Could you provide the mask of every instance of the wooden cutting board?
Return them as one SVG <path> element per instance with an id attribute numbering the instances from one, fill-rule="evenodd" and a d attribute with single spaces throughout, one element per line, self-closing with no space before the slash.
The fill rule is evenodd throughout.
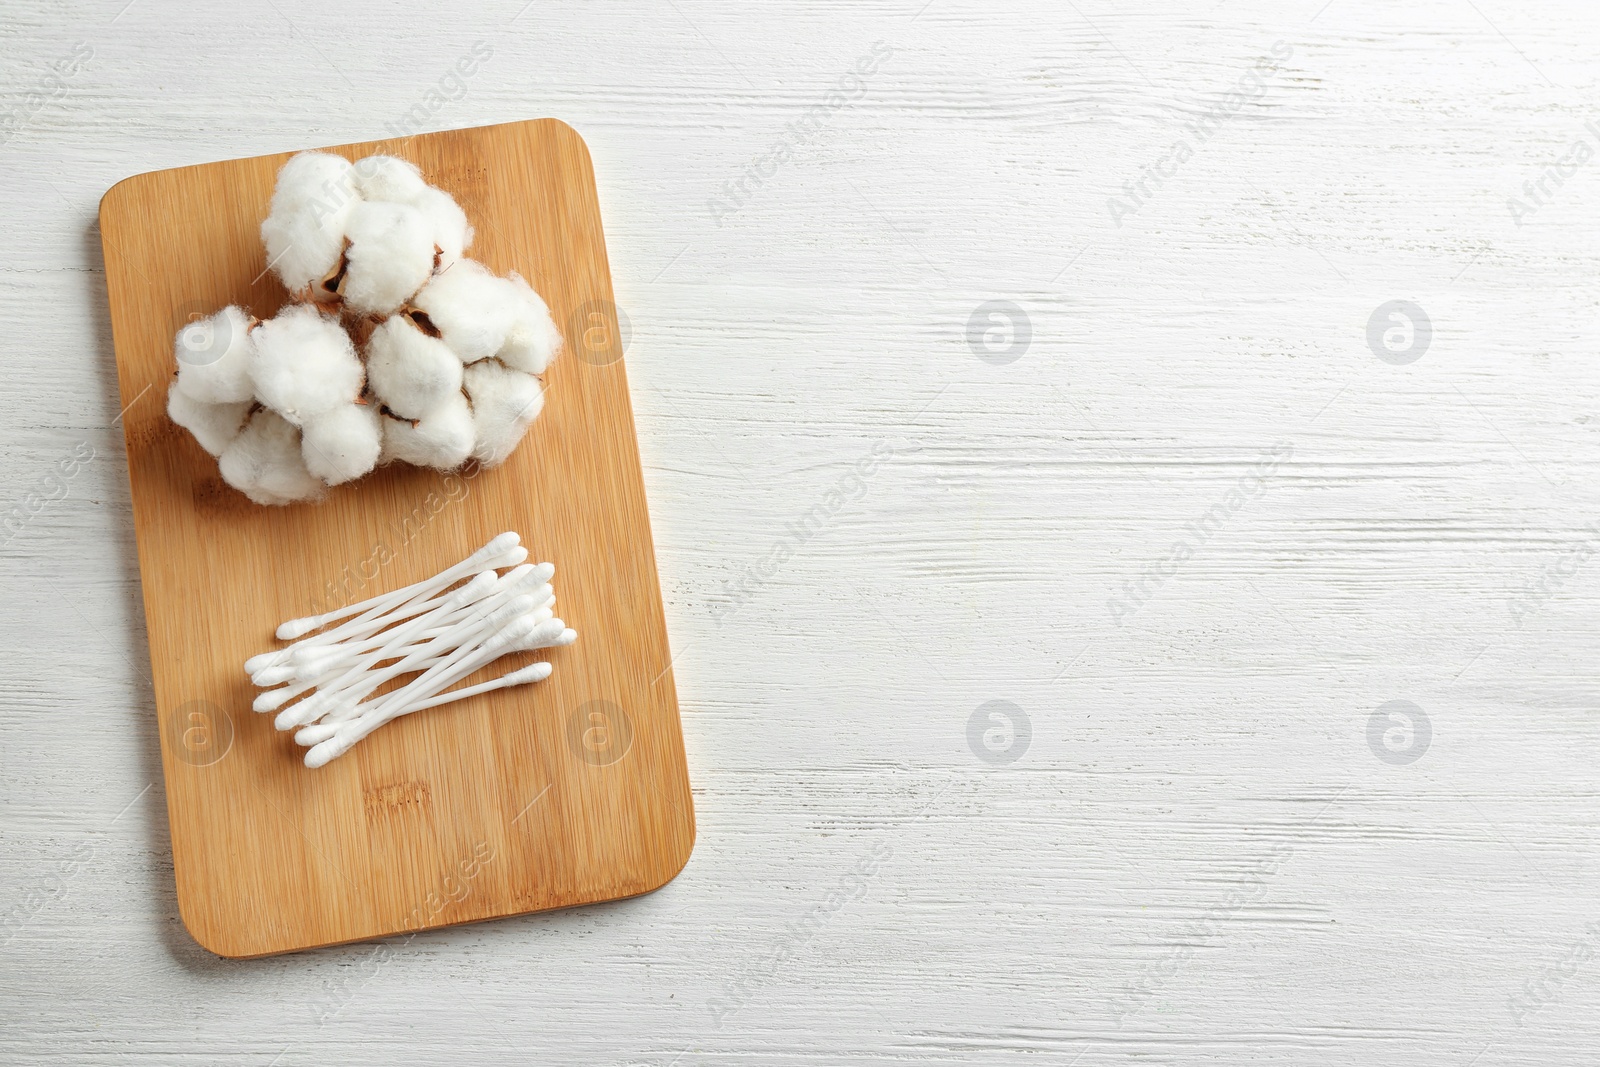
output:
<path id="1" fill-rule="evenodd" d="M 236 302 L 267 318 L 286 297 L 267 267 L 258 231 L 285 153 L 149 173 L 122 180 L 103 197 L 100 214 L 180 911 L 196 941 L 221 956 L 249 957 L 642 894 L 666 884 L 686 863 L 695 836 L 692 804 L 641 471 L 591 161 L 582 139 L 563 122 L 538 120 L 325 149 L 353 159 L 380 152 L 406 157 L 458 200 L 477 228 L 471 254 L 501 275 L 516 269 L 545 297 L 568 345 L 546 375 L 547 405 L 512 459 L 498 469 L 454 474 L 394 465 L 333 491 L 322 504 L 261 508 L 221 482 L 215 461 L 164 415 L 176 330 L 193 317 Z M 558 614 L 581 635 L 574 646 L 502 661 L 474 681 L 544 656 L 555 665 L 551 679 L 406 717 L 387 726 L 323 769 L 304 768 L 299 747 L 249 707 L 256 691 L 240 668 L 247 656 L 275 647 L 276 623 L 430 577 L 505 529 L 520 532 L 533 560 L 554 562 Z"/>

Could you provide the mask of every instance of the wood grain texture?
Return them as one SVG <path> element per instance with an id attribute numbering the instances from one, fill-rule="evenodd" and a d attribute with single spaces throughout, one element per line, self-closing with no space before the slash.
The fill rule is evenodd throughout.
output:
<path id="1" fill-rule="evenodd" d="M 1599 509 L 1599 160 L 1581 168 L 1520 228 L 1505 203 L 1569 148 L 1594 110 L 1600 8 L 1580 2 L 1309 0 L 854 3 L 495 3 L 442 16 L 418 4 L 231 7 L 141 1 L 7 11 L 0 91 L 16 102 L 81 38 L 97 55 L 0 153 L 0 352 L 0 489 L 14 506 L 81 442 L 96 454 L 1 552 L 0 915 L 24 906 L 28 919 L 0 956 L 0 1059 L 105 1064 L 531 1062 L 591 1067 L 827 1067 L 849 1064 L 1587 1067 L 1600 1043 L 1600 967 L 1582 951 L 1600 911 L 1596 719 L 1600 561 L 1580 554 Z M 479 39 L 495 53 L 428 121 L 431 130 L 554 114 L 579 129 L 593 152 L 618 303 L 631 321 L 628 367 L 695 799 L 697 846 L 679 878 L 639 899 L 420 934 L 257 961 L 219 961 L 194 945 L 177 917 L 120 427 L 94 210 L 109 184 L 136 171 L 382 136 Z M 1282 74 L 1119 228 L 1105 205 L 1282 39 L 1295 49 Z M 1280 440 L 1294 457 L 1120 628 L 1105 607 Z M 896 51 L 719 227 L 706 206 L 881 41 Z M 1368 316 L 1390 299 L 1413 299 L 1433 317 L 1433 347 L 1409 367 L 1380 362 L 1365 343 Z M 1432 717 L 1431 747 L 1408 767 L 1379 762 L 1366 741 L 1371 711 L 1407 698 Z M 965 336 L 974 309 L 1001 298 L 1031 316 L 1031 347 L 1004 367 L 978 360 Z M 1031 744 L 1013 764 L 988 764 L 968 748 L 968 719 L 990 700 L 1011 700 L 1031 718 Z M 829 523 L 774 569 L 774 548 L 881 441 L 895 450 Z M 1509 604 L 1543 579 L 1548 592 L 1519 623 Z M 63 709 L 85 725 L 64 742 Z"/>
<path id="2" fill-rule="evenodd" d="M 261 508 L 221 482 L 214 460 L 165 416 L 173 335 L 197 311 L 236 303 L 269 318 L 287 297 L 267 268 L 258 232 L 284 154 L 154 172 L 120 181 L 103 199 L 100 215 L 178 894 L 183 920 L 200 944 L 224 956 L 249 957 L 634 895 L 658 888 L 681 869 L 692 847 L 693 819 L 653 551 L 592 170 L 586 148 L 572 128 L 548 119 L 337 148 L 351 160 L 378 153 L 401 155 L 457 198 L 479 229 L 472 255 L 501 275 L 518 270 L 546 299 L 571 345 L 546 374 L 546 409 L 508 463 L 447 474 L 397 464 L 333 491 L 323 503 Z M 326 768 L 304 768 L 301 748 L 249 706 L 256 692 L 239 666 L 253 653 L 280 646 L 271 635 L 278 622 L 342 606 L 439 573 L 503 530 L 520 531 L 533 560 L 555 562 L 558 609 L 581 643 L 548 654 L 556 672 L 543 684 L 505 689 L 396 721 Z M 509 659 L 473 676 L 482 681 L 502 673 Z"/>

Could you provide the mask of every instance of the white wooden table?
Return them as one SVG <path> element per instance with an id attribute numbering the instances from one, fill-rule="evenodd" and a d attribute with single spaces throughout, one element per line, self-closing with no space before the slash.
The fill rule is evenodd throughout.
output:
<path id="1" fill-rule="evenodd" d="M 1600 1045 L 1600 718 L 1600 562 L 1600 246 L 1600 7 L 1482 0 L 993 5 L 954 0 L 802 5 L 500 3 L 449 13 L 407 0 L 354 12 L 295 0 L 189 9 L 166 0 L 7 6 L 0 18 L 0 300 L 3 616 L 0 620 L 0 1062 L 125 1063 L 833 1064 L 844 1063 L 1591 1064 Z M 652 897 L 396 941 L 243 963 L 213 958 L 185 933 L 176 911 L 95 210 L 111 183 L 144 169 L 551 114 L 587 137 L 600 179 L 695 785 L 699 843 L 683 875 Z M 473 76 L 447 76 L 477 46 Z"/>

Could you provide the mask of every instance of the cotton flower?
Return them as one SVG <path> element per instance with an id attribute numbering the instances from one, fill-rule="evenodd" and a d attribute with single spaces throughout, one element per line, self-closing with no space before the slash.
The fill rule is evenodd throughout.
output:
<path id="1" fill-rule="evenodd" d="M 454 469 L 466 461 L 472 453 L 475 441 L 475 430 L 472 412 L 465 397 L 459 391 L 446 399 L 440 406 L 423 418 L 413 422 L 386 416 L 383 421 L 383 462 L 397 461 L 446 470 Z"/>
<path id="2" fill-rule="evenodd" d="M 222 453 L 219 459 L 219 469 L 224 480 L 259 505 L 278 505 L 321 498 L 325 491 L 324 483 L 309 471 L 302 456 L 300 432 L 275 412 L 263 409 L 255 412 L 240 434 Z"/>
<path id="3" fill-rule="evenodd" d="M 475 235 L 465 214 L 449 193 L 431 186 L 416 165 L 394 156 L 371 156 L 354 164 L 329 153 L 301 153 L 282 166 L 261 232 L 270 264 L 293 298 L 273 319 L 259 323 L 246 310 L 232 306 L 184 327 L 175 339 L 178 374 L 168 398 L 168 416 L 217 458 L 224 479 L 263 505 L 319 498 L 325 488 L 360 478 L 378 463 L 401 462 L 450 470 L 473 457 L 490 466 L 506 461 L 542 408 L 545 394 L 538 377 L 562 348 L 562 337 L 544 301 L 520 276 L 497 277 L 482 264 L 463 258 Z"/>
<path id="4" fill-rule="evenodd" d="M 543 388 L 536 377 L 507 367 L 498 361 L 490 359 L 477 362 L 464 369 L 465 390 L 471 402 L 475 439 L 472 455 L 485 466 L 497 466 L 508 458 L 544 406 Z"/>
<path id="5" fill-rule="evenodd" d="M 336 320 L 323 316 L 311 305 L 300 304 L 287 306 L 274 318 L 263 323 L 253 331 L 256 356 L 253 367 L 256 396 L 266 405 L 297 426 L 320 414 L 356 400 L 362 389 L 363 371 L 349 337 Z"/>
<path id="6" fill-rule="evenodd" d="M 178 370 L 178 387 L 194 401 L 209 404 L 233 403 L 250 400 L 253 395 L 252 367 L 255 353 L 250 331 L 253 321 L 250 315 L 237 306 L 230 306 L 204 319 L 189 323 L 179 330 L 175 339 L 175 353 Z"/>
<path id="7" fill-rule="evenodd" d="M 415 205 L 418 199 L 429 187 L 419 168 L 410 162 L 397 157 L 380 154 L 366 157 L 353 165 L 355 185 L 365 200 Z"/>
<path id="8" fill-rule="evenodd" d="M 411 302 L 427 314 L 445 342 L 465 364 L 499 354 L 523 310 L 520 294 L 509 280 L 494 276 L 480 263 L 464 258 L 449 269 L 434 276 Z"/>
<path id="9" fill-rule="evenodd" d="M 403 314 L 390 317 L 374 331 L 366 346 L 368 381 L 376 396 L 395 414 L 404 419 L 419 419 L 440 406 L 450 394 L 459 393 L 462 382 L 462 363 L 444 342 L 423 332 L 411 318 Z"/>
<path id="10" fill-rule="evenodd" d="M 345 229 L 354 208 L 360 200 L 350 162 L 329 153 L 307 152 L 292 157 L 280 170 L 268 217 L 260 227 L 268 262 L 287 289 L 298 294 L 336 271 L 345 243 Z"/>
<path id="11" fill-rule="evenodd" d="M 174 423 L 190 432 L 201 446 L 213 456 L 219 456 L 239 434 L 251 406 L 249 401 L 233 403 L 210 404 L 195 400 L 174 384 L 169 390 L 167 412 Z"/>
<path id="12" fill-rule="evenodd" d="M 435 270 L 442 271 L 457 263 L 473 241 L 474 233 L 465 213 L 451 196 L 440 189 L 428 187 L 413 205 L 428 219 L 437 253 Z"/>
<path id="13" fill-rule="evenodd" d="M 375 404 L 348 403 L 316 416 L 303 427 L 302 454 L 308 471 L 329 485 L 336 485 L 359 478 L 375 468 L 381 452 L 382 438 L 379 413 Z"/>
<path id="14" fill-rule="evenodd" d="M 432 228 L 426 216 L 410 205 L 382 202 L 364 202 L 354 207 L 345 230 L 349 243 L 345 253 L 347 268 L 339 290 L 349 309 L 360 314 L 388 315 L 397 309 L 423 286 L 434 268 L 434 245 Z"/>
<path id="15" fill-rule="evenodd" d="M 532 374 L 542 373 L 562 347 L 563 339 L 551 317 L 544 301 L 518 273 L 510 274 L 510 289 L 517 297 L 519 301 L 512 326 L 501 348 L 497 354 L 501 361 L 514 368 Z"/>
<path id="16" fill-rule="evenodd" d="M 457 261 L 473 239 L 473 231 L 464 212 L 448 193 L 427 184 L 419 169 L 412 163 L 392 156 L 376 155 L 358 161 L 355 165 L 356 183 L 363 197 L 368 201 L 404 204 L 418 209 L 426 219 L 438 255 L 435 269 L 444 269 Z"/>

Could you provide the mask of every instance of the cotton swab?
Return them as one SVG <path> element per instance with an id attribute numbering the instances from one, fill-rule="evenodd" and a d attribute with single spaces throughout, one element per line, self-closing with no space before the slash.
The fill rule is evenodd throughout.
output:
<path id="1" fill-rule="evenodd" d="M 245 664 L 245 672 L 253 676 L 260 671 L 285 663 L 298 651 L 308 648 L 337 643 L 352 637 L 369 635 L 396 621 L 429 611 L 447 597 L 451 591 L 434 585 L 432 591 L 425 591 L 389 609 L 381 605 L 363 612 L 356 618 L 332 630 L 306 637 L 287 648 L 276 650 L 251 657 Z M 521 565 L 528 555 L 526 549 L 516 546 L 502 555 L 489 560 L 488 571 L 496 567 Z M 442 585 L 447 586 L 466 575 L 464 571 Z M 433 586 L 433 582 L 417 584 Z"/>
<path id="2" fill-rule="evenodd" d="M 479 632 L 486 636 L 484 640 L 461 645 L 447 655 L 439 658 L 415 679 L 402 688 L 384 696 L 381 700 L 385 704 L 437 678 L 447 677 L 459 667 L 494 649 L 502 648 L 521 637 L 530 629 L 543 624 L 547 620 L 538 618 L 531 599 L 519 597 L 497 614 L 498 618 Z M 402 672 L 387 668 L 388 678 Z M 366 690 L 376 689 L 375 684 Z"/>
<path id="3" fill-rule="evenodd" d="M 520 534 L 509 531 L 496 536 L 466 559 L 432 578 L 328 613 L 291 620 L 280 625 L 276 630 L 279 640 L 294 640 L 333 621 L 361 614 L 375 607 L 396 605 L 412 598 L 418 593 L 448 585 L 469 572 L 483 569 L 485 561 L 501 556 L 520 545 Z"/>
<path id="4" fill-rule="evenodd" d="M 453 622 L 457 611 L 489 597 L 495 590 L 498 580 L 493 571 L 485 571 L 464 585 L 441 598 L 437 614 L 432 613 L 413 620 L 390 634 L 407 635 L 436 617 L 440 622 Z M 275 710 L 288 700 L 312 688 L 327 686 L 354 669 L 345 663 L 330 664 L 330 670 L 345 669 L 334 677 L 320 676 L 308 681 L 297 674 L 298 682 L 284 690 L 272 690 L 258 695 L 253 706 L 258 711 Z M 281 669 L 274 667 L 257 673 L 253 679 L 259 685 L 276 684 L 272 680 Z M 309 652 L 308 648 L 300 648 L 299 653 Z"/>
<path id="5" fill-rule="evenodd" d="M 378 648 L 397 643 L 424 628 L 433 620 L 448 620 L 471 605 L 491 596 L 498 587 L 500 579 L 491 569 L 478 574 L 465 584 L 432 601 L 437 608 L 412 617 L 401 626 L 372 636 L 378 640 Z M 330 652 L 336 662 L 343 657 L 340 650 L 348 646 L 344 643 L 331 645 L 302 643 L 291 647 L 290 662 L 255 673 L 251 679 L 259 686 L 275 685 L 279 682 L 304 677 L 308 666 L 326 660 Z"/>
<path id="6" fill-rule="evenodd" d="M 496 690 L 541 681 L 553 674 L 553 667 L 550 663 L 541 661 L 511 672 L 498 678 L 461 689 L 448 692 L 409 706 L 405 713 L 426 710 L 469 697 Z"/>
<path id="7" fill-rule="evenodd" d="M 410 617 L 429 610 L 442 595 L 447 595 L 447 586 L 478 569 L 491 569 L 503 566 L 518 566 L 527 559 L 527 549 L 517 546 L 500 556 L 492 558 L 479 565 L 461 570 L 450 580 L 430 590 L 426 589 L 394 605 L 378 605 L 333 629 L 305 637 L 295 644 L 299 647 L 329 644 L 376 632 L 395 620 Z"/>
<path id="8" fill-rule="evenodd" d="M 519 597 L 493 611 L 488 617 L 468 619 L 456 625 L 398 662 L 380 669 L 353 668 L 328 688 L 319 687 L 316 694 L 280 713 L 275 723 L 279 731 L 310 723 L 322 715 L 357 704 L 362 698 L 393 677 L 417 669 L 420 661 L 429 659 L 433 654 L 460 647 L 462 640 L 471 640 L 481 633 L 498 629 L 532 606 L 532 597 Z"/>
<path id="9" fill-rule="evenodd" d="M 576 632 L 566 627 L 560 619 L 549 618 L 547 611 L 544 618 L 529 616 L 520 621 L 524 624 L 508 633 L 508 639 L 498 647 L 487 647 L 453 665 L 445 665 L 439 675 L 431 678 L 424 676 L 407 686 L 384 697 L 381 704 L 374 700 L 371 710 L 363 711 L 359 717 L 381 716 L 383 721 L 418 710 L 419 704 L 504 655 L 570 644 L 576 640 Z"/>
<path id="10" fill-rule="evenodd" d="M 291 720 L 290 713 L 304 711 L 299 705 L 279 717 L 286 725 L 279 729 L 292 728 L 296 725 L 315 722 L 340 722 L 359 716 L 377 700 L 367 704 L 358 703 L 389 678 L 378 681 L 372 678 L 329 695 L 328 701 L 319 702 L 314 711 L 298 714 Z M 425 671 L 436 666 L 443 668 L 453 659 L 459 659 L 463 651 L 472 651 L 482 645 L 475 645 L 439 652 L 411 662 L 401 671 Z M 551 611 L 547 607 L 523 617 L 541 622 L 551 617 Z"/>
<path id="11" fill-rule="evenodd" d="M 395 699 L 412 688 L 409 686 L 386 697 L 378 707 L 340 725 L 334 736 L 311 747 L 304 758 L 307 768 L 320 767 L 348 751 L 354 745 L 401 713 L 405 705 Z M 496 634 L 475 653 L 467 655 L 454 670 L 455 677 L 463 676 L 501 655 L 515 645 L 521 649 L 525 642 L 540 638 L 558 619 L 528 627 L 515 625 Z M 559 626 L 553 635 L 557 640 L 565 631 L 564 626 Z M 448 679 L 452 672 L 440 672 L 439 679 Z M 451 680 L 444 680 L 443 685 L 451 684 Z M 526 647 L 542 647 L 529 643 Z"/>
<path id="12" fill-rule="evenodd" d="M 253 703 L 254 710 L 258 712 L 276 711 L 289 701 L 315 689 L 321 690 L 318 695 L 333 692 L 350 671 L 350 659 L 342 657 L 338 661 L 325 663 L 326 672 L 281 688 L 270 689 L 258 694 Z M 405 658 L 414 652 L 423 651 L 423 645 L 408 645 L 396 648 L 380 648 L 379 654 L 368 658 L 368 663 Z M 545 585 L 534 593 L 536 609 L 550 608 L 556 599 L 548 592 L 551 586 Z M 414 635 L 425 644 L 450 632 L 450 627 L 436 627 Z M 305 708 L 295 717 L 310 722 L 323 712 Z M 293 728 L 293 720 L 286 718 L 279 729 Z M 411 670 L 432 664 L 431 660 L 414 665 Z"/>
<path id="13" fill-rule="evenodd" d="M 292 671 L 293 680 L 317 679 L 332 671 L 347 667 L 364 656 L 363 663 L 370 664 L 401 658 L 416 650 L 417 646 L 442 636 L 449 628 L 431 621 L 428 627 L 409 636 L 410 643 L 399 643 L 372 638 L 349 650 L 336 646 L 332 648 L 314 650 L 285 669 Z M 550 607 L 556 602 L 547 585 L 529 594 L 535 598 L 536 609 Z M 278 684 L 262 681 L 258 674 L 257 685 Z M 289 680 L 289 675 L 280 680 Z"/>
<path id="14" fill-rule="evenodd" d="M 321 664 L 333 662 L 340 658 L 353 658 L 353 653 L 398 645 L 402 632 L 398 628 L 349 639 L 332 645 L 315 644 L 295 648 L 289 662 L 301 676 Z M 524 564 L 495 579 L 490 571 L 473 580 L 480 581 L 487 577 L 496 582 L 484 596 L 503 599 L 518 589 L 523 589 L 549 577 L 550 569 L 537 568 Z M 463 609 L 458 606 L 451 609 L 449 604 L 440 604 L 447 612 L 430 611 L 422 621 L 430 628 L 439 628 L 450 621 L 449 610 L 459 614 Z M 553 597 L 553 588 L 544 583 L 533 591 L 534 595 Z M 256 684 L 274 684 L 258 679 Z"/>
<path id="15" fill-rule="evenodd" d="M 542 681 L 549 677 L 554 669 L 549 662 L 536 662 L 495 679 L 442 694 L 408 706 L 396 716 L 429 709 L 497 690 Z M 295 743 L 308 747 L 335 736 L 340 723 L 325 720 L 302 728 L 295 735 Z"/>
<path id="16" fill-rule="evenodd" d="M 247 659 L 246 671 L 263 690 L 254 700 L 255 710 L 277 712 L 273 724 L 305 748 L 306 767 L 323 766 L 393 719 L 501 689 L 545 680 L 554 670 L 549 662 L 532 663 L 485 682 L 450 689 L 504 655 L 572 644 L 578 635 L 554 614 L 553 564 L 527 564 L 528 552 L 515 532 L 506 532 L 433 577 L 327 613 L 291 620 L 277 628 L 278 637 L 291 645 Z M 408 674 L 403 683 L 375 697 L 371 694 Z"/>
<path id="17" fill-rule="evenodd" d="M 525 615 L 490 633 L 485 641 L 468 647 L 464 646 L 449 655 L 437 658 L 430 667 L 405 686 L 363 704 L 348 704 L 323 720 L 344 724 L 367 719 L 374 729 L 385 720 L 379 717 L 387 711 L 400 706 L 413 694 L 426 691 L 429 695 L 511 650 L 515 644 L 542 625 L 545 620 Z"/>

